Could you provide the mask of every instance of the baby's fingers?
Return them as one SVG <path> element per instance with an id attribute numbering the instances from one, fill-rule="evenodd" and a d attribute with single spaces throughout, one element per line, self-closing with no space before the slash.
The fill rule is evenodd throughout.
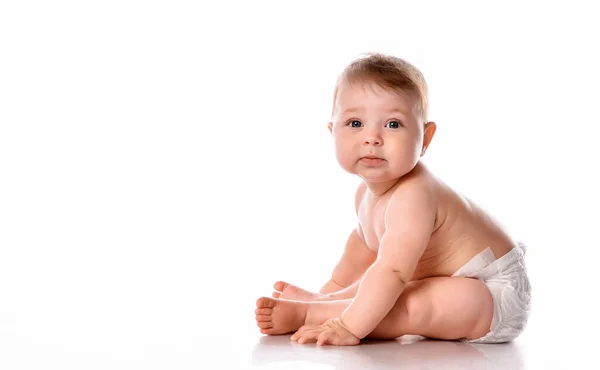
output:
<path id="1" fill-rule="evenodd" d="M 305 325 L 301 327 L 289 338 L 294 341 L 296 341 L 306 332 L 314 330 L 320 327 L 320 325 Z"/>
<path id="2" fill-rule="evenodd" d="M 320 333 L 317 340 L 317 345 L 320 346 L 328 344 L 335 345 L 339 345 L 339 338 L 334 331 L 328 331 L 330 330 Z"/>
<path id="3" fill-rule="evenodd" d="M 319 335 L 320 331 L 318 326 L 311 326 L 307 327 L 303 327 L 296 332 L 292 335 L 291 340 L 297 341 L 299 343 L 303 344 L 308 343 L 312 343 L 316 341 Z"/>

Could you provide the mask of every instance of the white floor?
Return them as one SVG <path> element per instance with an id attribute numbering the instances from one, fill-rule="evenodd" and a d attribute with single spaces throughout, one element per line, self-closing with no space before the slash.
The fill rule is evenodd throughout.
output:
<path id="1" fill-rule="evenodd" d="M 230 367 L 242 369 L 341 369 L 345 370 L 374 369 L 506 369 L 514 370 L 531 369 L 600 369 L 597 356 L 596 344 L 583 330 L 579 335 L 569 332 L 546 335 L 546 330 L 536 333 L 534 327 L 512 343 L 500 344 L 471 344 L 447 341 L 426 340 L 417 336 L 406 336 L 393 341 L 368 341 L 352 347 L 318 347 L 314 344 L 303 345 L 290 341 L 290 335 L 274 336 L 265 336 L 253 334 L 251 329 L 231 339 L 221 335 L 222 340 L 207 344 L 207 362 L 214 363 L 218 367 Z"/>
<path id="2" fill-rule="evenodd" d="M 262 336 L 253 327 L 249 314 L 244 314 L 240 305 L 236 316 L 231 319 L 230 312 L 225 311 L 223 316 L 218 316 L 218 310 L 201 311 L 192 319 L 191 310 L 183 308 L 181 316 L 147 318 L 140 321 L 145 315 L 116 318 L 116 322 L 103 324 L 90 318 L 90 322 L 77 327 L 77 318 L 70 320 L 63 318 L 44 327 L 31 328 L 9 336 L 3 335 L 0 344 L 0 369 L 228 369 L 437 369 L 598 369 L 596 342 L 574 334 L 561 333 L 551 336 L 533 328 L 513 343 L 490 345 L 474 345 L 454 342 L 423 340 L 416 336 L 404 337 L 395 341 L 379 342 L 365 342 L 353 347 L 319 347 L 294 343 L 289 340 L 289 335 L 275 336 Z M 51 324 L 55 327 L 55 332 L 46 331 Z M 11 328 L 2 328 L 4 334 Z"/>
<path id="3" fill-rule="evenodd" d="M 256 340 L 253 347 L 252 355 L 247 367 L 254 369 L 288 369 L 292 368 L 305 369 L 490 369 L 509 369 L 513 370 L 528 369 L 598 369 L 598 361 L 593 353 L 584 351 L 578 343 L 568 336 L 555 338 L 520 340 L 511 343 L 491 345 L 425 340 L 415 336 L 409 336 L 389 342 L 369 342 L 353 347 L 317 347 L 313 345 L 301 345 L 289 342 L 289 335 L 276 337 L 262 337 Z"/>
<path id="4" fill-rule="evenodd" d="M 359 346 L 347 347 L 318 347 L 314 344 L 303 345 L 290 341 L 289 335 L 277 336 L 265 336 L 249 334 L 228 344 L 216 343 L 212 345 L 211 357 L 219 360 L 219 365 L 232 364 L 234 368 L 265 369 L 418 369 L 507 369 L 515 370 L 528 369 L 599 369 L 596 346 L 590 335 L 582 331 L 578 334 L 566 332 L 547 335 L 547 330 L 536 332 L 533 326 L 514 342 L 503 344 L 473 344 L 445 341 L 425 340 L 417 336 L 406 336 L 393 341 L 379 341 L 363 342 Z"/>
<path id="5" fill-rule="evenodd" d="M 290 343 L 288 335 L 280 337 L 266 337 L 260 338 L 254 347 L 252 355 L 252 366 L 256 368 L 286 368 L 295 366 L 299 368 L 360 369 L 471 369 L 525 369 L 525 359 L 523 345 L 515 343 L 504 345 L 474 345 L 445 341 L 420 340 L 420 337 L 412 336 L 389 342 L 368 342 L 359 346 L 341 348 L 306 346 L 295 343 Z"/>

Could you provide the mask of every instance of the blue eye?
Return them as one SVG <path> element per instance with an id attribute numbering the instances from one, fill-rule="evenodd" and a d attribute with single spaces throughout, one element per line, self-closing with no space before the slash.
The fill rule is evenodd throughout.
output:
<path id="1" fill-rule="evenodd" d="M 361 126 L 361 122 L 357 120 L 353 120 L 350 122 L 350 126 L 356 128 L 360 127 Z"/>
<path id="2" fill-rule="evenodd" d="M 394 128 L 398 128 L 402 125 L 397 121 L 391 121 L 385 126 L 387 127 Z"/>

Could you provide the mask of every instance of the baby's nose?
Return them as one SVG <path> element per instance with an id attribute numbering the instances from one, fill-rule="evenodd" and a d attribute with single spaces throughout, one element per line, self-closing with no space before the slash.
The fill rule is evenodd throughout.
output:
<path id="1" fill-rule="evenodd" d="M 377 146 L 381 145 L 382 141 L 380 137 L 378 136 L 366 136 L 364 140 L 364 145 L 372 145 Z"/>

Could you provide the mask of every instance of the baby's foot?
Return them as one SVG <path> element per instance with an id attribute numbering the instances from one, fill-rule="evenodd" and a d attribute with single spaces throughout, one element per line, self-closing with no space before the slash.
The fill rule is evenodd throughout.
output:
<path id="1" fill-rule="evenodd" d="M 271 335 L 280 334 L 284 334 L 297 331 L 301 326 L 305 325 L 305 321 L 308 308 L 308 303 L 304 302 L 283 300 L 266 297 L 262 297 L 257 300 L 257 309 L 255 310 L 257 326 L 260 328 L 260 333 Z"/>
<path id="2" fill-rule="evenodd" d="M 282 299 L 304 301 L 308 302 L 313 301 L 320 301 L 329 300 L 328 296 L 323 294 L 311 292 L 288 283 L 281 281 L 277 281 L 274 285 L 275 292 L 272 293 L 273 297 Z"/>

